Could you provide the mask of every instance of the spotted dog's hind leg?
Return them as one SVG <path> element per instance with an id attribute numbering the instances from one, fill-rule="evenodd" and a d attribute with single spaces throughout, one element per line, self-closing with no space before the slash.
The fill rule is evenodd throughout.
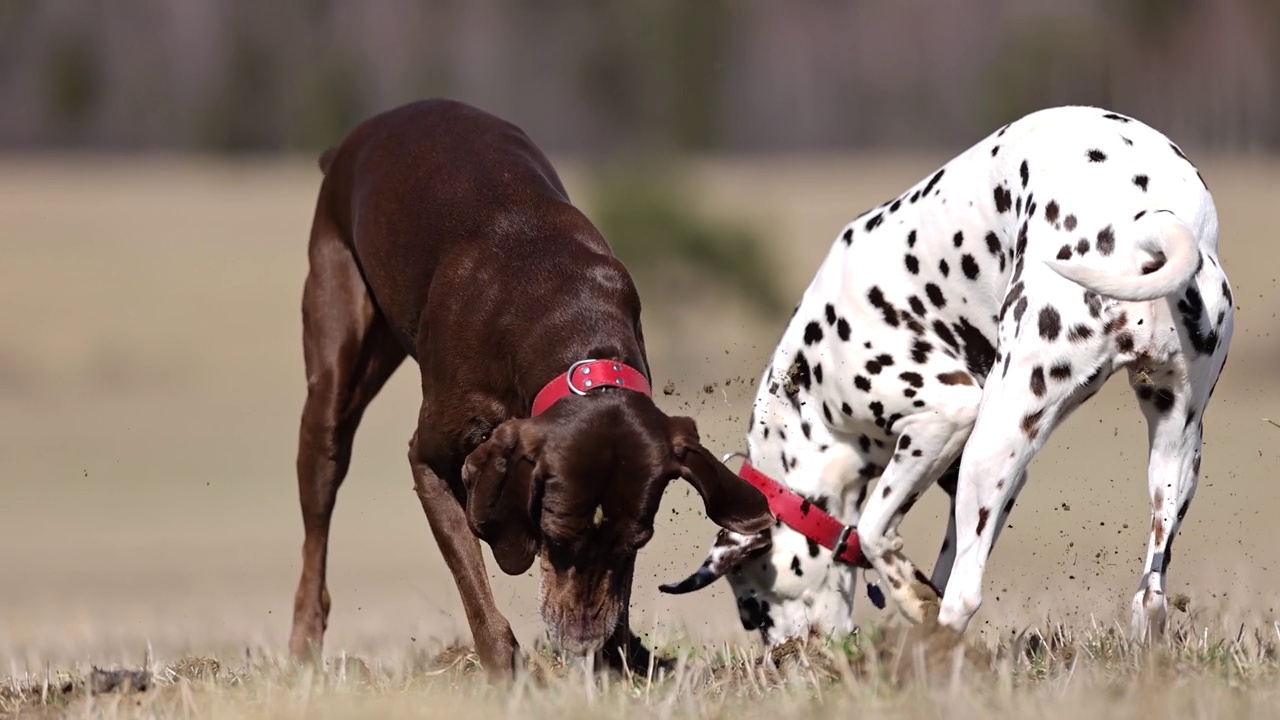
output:
<path id="1" fill-rule="evenodd" d="M 1152 520 L 1143 574 L 1132 602 L 1131 630 L 1136 640 L 1149 640 L 1163 634 L 1167 617 L 1166 576 L 1172 557 L 1172 543 L 1195 495 L 1200 467 L 1204 412 L 1224 366 L 1234 324 L 1232 300 L 1226 277 L 1214 266 L 1205 268 L 1199 286 L 1191 286 L 1176 303 L 1182 317 L 1178 336 L 1158 338 L 1156 343 L 1180 347 L 1163 365 L 1130 370 L 1130 379 L 1149 427 L 1149 452 L 1148 475 Z"/>
<path id="2" fill-rule="evenodd" d="M 1151 527 L 1143 574 L 1132 602 L 1131 630 L 1135 640 L 1144 641 L 1163 635 L 1167 616 L 1166 584 L 1165 575 L 1172 557 L 1172 544 L 1195 493 L 1201 461 L 1202 425 L 1198 418 L 1203 411 L 1203 402 L 1186 382 L 1156 387 L 1137 380 L 1136 384 L 1141 407 L 1149 426 L 1149 446 L 1148 482 L 1151 502 Z M 1131 370 L 1131 383 L 1137 374 Z"/>

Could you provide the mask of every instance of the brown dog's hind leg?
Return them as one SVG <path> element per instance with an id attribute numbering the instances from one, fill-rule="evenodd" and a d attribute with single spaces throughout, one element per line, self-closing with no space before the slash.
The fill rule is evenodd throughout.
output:
<path id="1" fill-rule="evenodd" d="M 348 470 L 354 434 L 366 407 L 407 355 L 377 311 L 350 251 L 321 212 L 316 214 L 309 253 L 310 267 L 304 286 L 302 305 L 304 359 L 307 376 L 307 396 L 301 418 L 297 459 L 298 488 L 305 532 L 302 570 L 295 597 L 293 622 L 289 646 L 293 657 L 304 661 L 320 653 L 331 602 L 326 584 L 326 563 L 330 522 L 338 490 Z"/>

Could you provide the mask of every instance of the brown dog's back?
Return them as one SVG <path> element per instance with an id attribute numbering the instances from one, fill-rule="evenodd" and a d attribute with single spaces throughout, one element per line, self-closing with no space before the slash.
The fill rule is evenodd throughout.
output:
<path id="1" fill-rule="evenodd" d="M 424 311 L 432 312 L 431 331 L 446 331 L 458 308 L 467 308 L 467 324 L 499 319 L 486 317 L 500 308 L 502 321 L 537 320 L 537 308 L 520 311 L 530 292 L 555 291 L 584 281 L 582 255 L 603 254 L 606 266 L 616 264 L 603 237 L 569 201 L 566 190 L 547 158 L 516 125 L 455 100 L 431 99 L 402 106 L 372 117 L 354 128 L 339 145 L 324 152 L 318 161 L 325 174 L 319 202 L 354 255 L 374 300 L 414 357 L 423 349 Z M 448 307 L 430 311 L 432 292 L 450 298 Z M 522 277 L 521 287 L 511 287 L 511 277 Z M 610 276 L 609 285 L 622 279 Z"/>

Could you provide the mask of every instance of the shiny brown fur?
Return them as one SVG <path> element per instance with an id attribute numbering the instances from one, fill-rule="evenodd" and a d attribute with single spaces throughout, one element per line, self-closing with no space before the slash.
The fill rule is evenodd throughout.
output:
<path id="1" fill-rule="evenodd" d="M 438 546 L 454 578 L 481 660 L 494 675 L 509 676 L 519 658 L 517 640 L 493 599 L 478 538 L 487 542 L 503 572 L 520 575 L 540 559 L 542 590 L 541 613 L 552 640 L 567 652 L 586 654 L 603 650 L 609 662 L 645 663 L 648 654 L 630 631 L 627 615 L 636 552 L 649 540 L 663 491 L 670 480 L 681 476 L 698 491 L 713 522 L 738 532 L 753 534 L 773 524 L 764 497 L 701 447 L 693 419 L 667 416 L 641 392 L 611 388 L 562 399 L 539 417 L 528 419 L 532 398 L 546 383 L 582 358 L 624 361 L 649 377 L 640 320 L 640 300 L 629 275 L 592 223 L 572 205 L 550 162 L 518 127 L 472 107 L 449 100 L 428 100 L 402 106 L 367 119 L 319 160 L 324 173 L 313 221 L 302 307 L 307 396 L 301 419 L 297 466 L 305 539 L 289 649 L 299 658 L 320 652 L 330 606 L 325 577 L 330 520 L 363 411 L 406 356 L 414 357 L 421 371 L 422 405 L 408 453 L 415 486 Z"/>

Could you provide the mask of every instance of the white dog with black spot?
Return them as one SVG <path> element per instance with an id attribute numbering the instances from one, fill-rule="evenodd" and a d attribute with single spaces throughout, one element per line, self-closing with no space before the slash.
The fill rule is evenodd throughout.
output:
<path id="1" fill-rule="evenodd" d="M 1141 639 L 1164 631 L 1171 545 L 1197 488 L 1204 411 L 1226 360 L 1234 321 L 1230 284 L 1217 256 L 1218 220 L 1213 199 L 1197 169 L 1167 136 L 1133 118 L 1093 107 L 1068 106 L 1036 111 L 996 131 L 902 194 L 843 227 L 799 303 L 762 377 L 747 434 L 746 460 L 740 473 L 769 494 L 780 523 L 770 531 L 750 538 L 722 531 L 698 572 L 664 592 L 691 592 L 727 574 L 745 628 L 759 630 L 767 644 L 813 633 L 829 636 L 851 633 L 857 567 L 873 568 L 901 613 L 917 624 L 930 618 L 962 634 L 981 605 L 985 563 L 1027 478 L 1026 468 L 1057 425 L 1125 367 L 1149 426 L 1148 478 L 1152 520 L 1145 565 L 1132 605 L 1132 632 Z M 924 490 L 936 482 L 952 495 L 948 532 L 930 578 L 902 554 L 899 521 Z"/>

